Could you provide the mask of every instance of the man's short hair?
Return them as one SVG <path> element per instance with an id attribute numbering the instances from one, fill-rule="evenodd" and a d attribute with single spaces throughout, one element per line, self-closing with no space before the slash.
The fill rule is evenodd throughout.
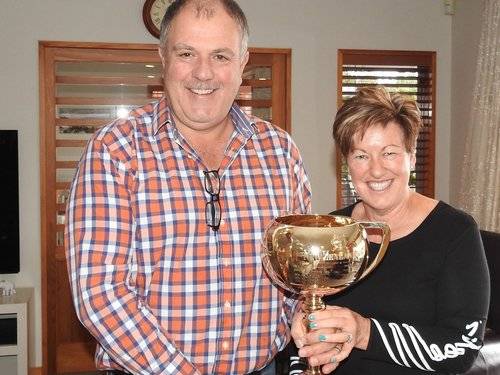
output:
<path id="1" fill-rule="evenodd" d="M 233 0 L 174 0 L 167 9 L 161 24 L 160 35 L 160 50 L 164 50 L 166 47 L 172 22 L 182 9 L 189 4 L 193 3 L 198 17 L 212 17 L 216 10 L 216 7 L 219 3 L 231 18 L 232 17 L 240 29 L 241 35 L 241 48 L 240 55 L 243 55 L 246 51 L 248 47 L 249 30 L 246 16 L 238 4 Z"/>

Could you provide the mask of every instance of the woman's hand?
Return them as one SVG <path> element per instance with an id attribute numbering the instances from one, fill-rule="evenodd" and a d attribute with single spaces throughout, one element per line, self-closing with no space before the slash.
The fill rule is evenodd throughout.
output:
<path id="1" fill-rule="evenodd" d="M 299 356 L 308 358 L 310 365 L 315 366 L 322 366 L 322 372 L 326 374 L 330 373 L 338 366 L 339 362 L 347 358 L 354 347 L 359 349 L 366 350 L 370 335 L 370 320 L 353 311 L 346 308 L 334 306 L 327 306 L 326 309 L 314 312 L 305 318 L 303 311 L 299 311 L 295 314 L 292 324 L 291 333 L 296 345 L 299 349 Z M 308 333 L 304 323 L 308 324 L 309 328 Z"/>

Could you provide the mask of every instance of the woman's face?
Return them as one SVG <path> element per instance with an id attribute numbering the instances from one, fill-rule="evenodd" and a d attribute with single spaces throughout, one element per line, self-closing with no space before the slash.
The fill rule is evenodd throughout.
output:
<path id="1" fill-rule="evenodd" d="M 352 180 L 357 193 L 366 205 L 381 213 L 389 212 L 407 199 L 410 191 L 408 184 L 410 172 L 415 162 L 415 155 L 407 151 L 404 144 L 403 132 L 398 124 L 390 121 L 387 126 L 377 125 L 369 127 L 362 138 L 358 132 L 354 136 L 352 150 L 347 157 L 347 162 Z"/>

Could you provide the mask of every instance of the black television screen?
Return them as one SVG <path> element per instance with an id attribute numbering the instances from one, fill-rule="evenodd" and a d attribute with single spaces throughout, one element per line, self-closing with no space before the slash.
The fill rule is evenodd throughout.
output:
<path id="1" fill-rule="evenodd" d="M 0 274 L 18 273 L 20 269 L 19 228 L 19 203 L 18 180 L 18 135 L 17 130 L 0 130 Z"/>

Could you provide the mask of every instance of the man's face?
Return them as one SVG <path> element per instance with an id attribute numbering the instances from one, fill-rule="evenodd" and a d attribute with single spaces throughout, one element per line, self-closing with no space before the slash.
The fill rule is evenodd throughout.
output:
<path id="1" fill-rule="evenodd" d="M 186 127 L 191 130 L 198 131 L 209 130 L 224 122 L 238 91 L 241 82 L 243 70 L 248 60 L 248 51 L 241 57 L 241 33 L 237 24 L 221 7 L 217 7 L 215 13 L 207 18 L 205 14 L 197 16 L 194 7 L 187 5 L 173 20 L 164 51 L 160 51 L 164 69 L 165 93 L 171 107 L 176 124 L 181 129 Z"/>

